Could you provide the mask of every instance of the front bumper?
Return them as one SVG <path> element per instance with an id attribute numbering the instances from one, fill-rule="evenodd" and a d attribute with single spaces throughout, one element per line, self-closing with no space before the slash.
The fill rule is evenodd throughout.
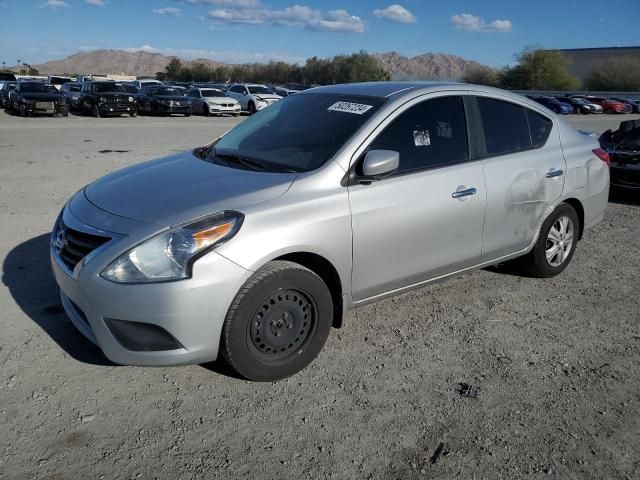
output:
<path id="1" fill-rule="evenodd" d="M 114 114 L 112 115 L 120 114 L 133 113 L 137 112 L 137 107 L 135 103 L 119 103 L 117 104 L 103 103 L 97 105 L 101 115 L 107 115 Z"/>
<path id="2" fill-rule="evenodd" d="M 213 104 L 208 104 L 209 112 L 213 114 L 236 114 L 242 112 L 239 104 L 230 107 Z"/>
<path id="3" fill-rule="evenodd" d="M 113 239 L 91 253 L 71 272 L 58 254 L 53 241 L 50 250 L 53 273 L 61 292 L 62 304 L 71 321 L 82 334 L 98 346 L 111 361 L 120 364 L 156 366 L 201 363 L 216 360 L 222 326 L 228 309 L 237 292 L 252 273 L 213 251 L 195 261 L 192 278 L 173 282 L 149 284 L 117 284 L 104 279 L 98 275 L 110 262 L 160 227 L 116 217 L 91 205 L 80 191 L 64 210 L 62 216 L 65 225 L 78 231 L 93 232 L 96 228 L 103 232 L 107 226 L 114 232 Z M 109 326 L 110 319 L 159 327 L 176 340 L 177 347 L 170 350 L 128 350 Z M 138 343 L 145 344 L 145 338 L 137 338 Z M 57 224 L 52 233 L 52 239 L 56 237 Z"/>
<path id="4" fill-rule="evenodd" d="M 66 106 L 64 103 L 60 104 L 53 102 L 35 102 L 31 103 L 25 103 L 25 110 L 28 114 L 33 115 L 49 115 L 64 114 L 66 110 Z"/>
<path id="5" fill-rule="evenodd" d="M 173 114 L 192 114 L 192 105 L 180 106 L 172 106 L 165 104 L 158 104 L 157 106 L 158 112 L 162 113 Z"/>

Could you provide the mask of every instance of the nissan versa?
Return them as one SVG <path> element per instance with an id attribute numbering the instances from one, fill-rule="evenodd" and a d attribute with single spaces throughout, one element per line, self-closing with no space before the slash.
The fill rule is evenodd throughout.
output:
<path id="1" fill-rule="evenodd" d="M 248 379 L 267 381 L 289 376 L 307 366 L 320 352 L 332 327 L 340 327 L 347 310 L 463 272 L 517 258 L 523 274 L 549 278 L 566 268 L 584 231 L 603 218 L 609 190 L 609 159 L 594 137 L 576 131 L 539 103 L 505 91 L 463 84 L 427 83 L 363 83 L 314 88 L 283 99 L 247 119 L 207 147 L 126 168 L 87 185 L 68 202 L 56 222 L 51 237 L 51 257 L 64 308 L 75 326 L 117 364 L 168 365 L 209 362 L 221 355 L 236 372 Z"/>

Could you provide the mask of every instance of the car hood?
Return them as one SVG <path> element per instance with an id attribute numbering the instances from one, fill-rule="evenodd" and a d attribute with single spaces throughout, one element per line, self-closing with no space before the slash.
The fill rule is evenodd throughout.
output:
<path id="1" fill-rule="evenodd" d="M 51 93 L 21 93 L 21 97 L 26 100 L 45 101 L 55 101 L 63 99 L 63 97 L 61 94 Z"/>
<path id="2" fill-rule="evenodd" d="M 203 100 L 207 101 L 209 103 L 220 104 L 237 103 L 237 100 L 232 98 L 226 97 L 203 97 Z"/>
<path id="3" fill-rule="evenodd" d="M 270 94 L 253 94 L 251 95 L 259 99 L 266 100 L 280 100 L 282 97 L 278 95 Z"/>
<path id="4" fill-rule="evenodd" d="M 165 95 L 156 95 L 152 97 L 155 99 L 165 100 L 176 101 L 190 101 L 187 97 L 183 96 Z"/>
<path id="5" fill-rule="evenodd" d="M 88 200 L 99 208 L 122 217 L 165 226 L 178 225 L 202 216 L 220 211 L 233 209 L 241 211 L 243 207 L 275 198 L 284 194 L 296 178 L 296 173 L 264 173 L 221 166 L 196 158 L 190 151 L 176 155 L 143 163 L 115 172 L 100 179 L 84 188 Z"/>

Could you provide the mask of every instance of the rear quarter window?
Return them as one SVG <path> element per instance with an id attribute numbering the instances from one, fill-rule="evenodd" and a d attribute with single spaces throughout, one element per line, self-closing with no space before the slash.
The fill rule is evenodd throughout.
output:
<path id="1" fill-rule="evenodd" d="M 532 148 L 538 148 L 544 145 L 548 138 L 553 125 L 550 119 L 529 109 L 525 109 L 530 131 Z"/>

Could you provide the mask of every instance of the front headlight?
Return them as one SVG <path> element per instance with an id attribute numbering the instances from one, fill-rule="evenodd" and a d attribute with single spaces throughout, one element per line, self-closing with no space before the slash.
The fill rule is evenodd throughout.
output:
<path id="1" fill-rule="evenodd" d="M 118 283 L 149 283 L 183 279 L 191 276 L 191 268 L 194 261 L 208 251 L 233 237 L 239 229 L 244 218 L 241 213 L 233 211 L 225 211 L 204 218 L 195 222 L 165 231 L 147 240 L 120 256 L 101 272 L 100 276 L 108 280 Z"/>
<path id="2" fill-rule="evenodd" d="M 134 103 L 134 98 L 132 97 L 128 97 L 128 102 L 132 103 L 133 101 Z"/>

